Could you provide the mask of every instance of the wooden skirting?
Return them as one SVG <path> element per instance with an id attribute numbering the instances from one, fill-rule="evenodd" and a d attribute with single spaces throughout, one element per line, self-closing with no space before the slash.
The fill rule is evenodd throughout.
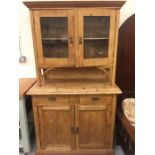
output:
<path id="1" fill-rule="evenodd" d="M 113 150 L 103 150 L 89 151 L 90 150 L 86 151 L 69 151 L 61 152 L 63 151 L 60 152 L 56 151 L 58 152 L 48 151 L 37 150 L 35 154 L 36 155 L 115 155 Z"/>

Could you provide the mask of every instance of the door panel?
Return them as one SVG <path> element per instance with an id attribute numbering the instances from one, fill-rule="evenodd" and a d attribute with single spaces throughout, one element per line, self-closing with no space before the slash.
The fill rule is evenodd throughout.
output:
<path id="1" fill-rule="evenodd" d="M 39 59 L 39 65 L 48 67 L 53 66 L 74 66 L 74 48 L 75 48 L 74 44 L 75 40 L 74 29 L 74 22 L 73 18 L 74 14 L 72 10 L 42 10 L 40 11 L 36 11 L 34 12 L 35 22 L 35 26 L 37 42 L 37 48 Z"/>
<path id="2" fill-rule="evenodd" d="M 79 62 L 79 66 L 95 66 L 108 65 L 112 65 L 112 61 L 114 49 L 114 39 L 115 33 L 114 35 L 115 27 L 115 11 L 111 10 L 99 9 L 92 8 L 90 9 L 79 9 L 78 17 L 79 25 L 79 52 L 80 60 L 77 62 Z"/>
<path id="3" fill-rule="evenodd" d="M 79 133 L 76 137 L 76 148 L 80 150 L 87 149 L 85 150 L 92 149 L 103 149 L 105 148 L 106 132 L 107 128 L 106 105 L 77 105 L 76 108 L 76 117 L 75 115 L 76 123 L 76 127 L 80 128 L 79 129 Z"/>
<path id="4" fill-rule="evenodd" d="M 40 130 L 41 148 L 42 149 L 49 149 L 55 151 L 60 150 L 60 149 L 65 151 L 73 149 L 75 144 L 75 137 L 71 132 L 71 128 L 74 127 L 74 107 L 69 105 L 56 105 L 48 106 L 50 105 L 45 105 L 43 106 L 38 106 Z"/>

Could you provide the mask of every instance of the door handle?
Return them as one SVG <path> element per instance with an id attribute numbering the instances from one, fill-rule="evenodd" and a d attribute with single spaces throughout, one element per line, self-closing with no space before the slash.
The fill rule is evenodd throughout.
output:
<path id="1" fill-rule="evenodd" d="M 74 128 L 76 127 L 71 127 L 71 133 L 74 134 L 79 134 L 79 127 Z"/>
<path id="2" fill-rule="evenodd" d="M 81 36 L 79 39 L 79 44 L 82 44 L 83 42 L 83 40 Z"/>
<path id="3" fill-rule="evenodd" d="M 71 37 L 69 38 L 70 44 L 73 44 L 73 38 Z"/>

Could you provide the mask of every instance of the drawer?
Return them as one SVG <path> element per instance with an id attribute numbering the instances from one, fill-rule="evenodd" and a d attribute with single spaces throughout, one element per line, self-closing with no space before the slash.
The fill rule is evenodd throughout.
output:
<path id="1" fill-rule="evenodd" d="M 68 96 L 37 96 L 37 104 L 47 104 L 62 103 L 69 103 L 70 101 L 70 97 Z"/>
<path id="2" fill-rule="evenodd" d="M 80 96 L 80 104 L 111 104 L 112 102 L 112 95 L 83 95 L 85 96 Z"/>

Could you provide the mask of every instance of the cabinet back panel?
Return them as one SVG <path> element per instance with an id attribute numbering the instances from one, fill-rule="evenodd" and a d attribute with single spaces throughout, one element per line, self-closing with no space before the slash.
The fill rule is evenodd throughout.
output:
<path id="1" fill-rule="evenodd" d="M 61 68 L 53 69 L 50 71 L 45 75 L 45 79 L 52 79 L 50 80 L 54 79 L 58 79 L 62 80 L 66 79 L 73 80 L 94 80 L 98 81 L 97 80 L 106 82 L 110 82 L 110 81 L 109 77 L 111 73 L 110 74 L 110 69 L 104 69 L 108 72 L 106 73 L 103 71 L 99 69 L 95 68 L 88 67 L 86 68 Z M 106 74 L 108 73 L 109 75 Z"/>

